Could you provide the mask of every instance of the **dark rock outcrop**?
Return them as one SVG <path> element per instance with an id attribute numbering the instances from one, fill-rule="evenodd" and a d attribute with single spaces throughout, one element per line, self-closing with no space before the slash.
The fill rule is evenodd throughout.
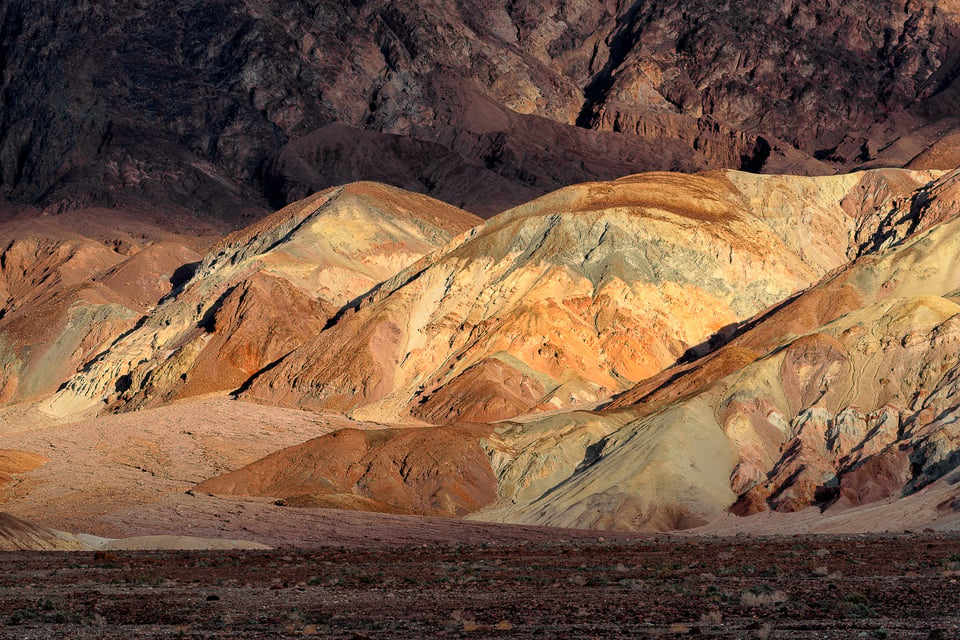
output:
<path id="1" fill-rule="evenodd" d="M 77 2 L 43 0 L 0 4 L 0 196 L 55 211 L 94 205 L 184 210 L 241 223 L 326 185 L 361 179 L 387 180 L 486 214 L 565 185 L 653 169 L 693 170 L 718 167 L 821 174 L 871 163 L 904 164 L 957 128 L 958 74 L 954 16 L 934 1 L 778 2 L 761 6 L 682 0 L 626 3 L 578 0 L 456 3 L 444 0 L 430 10 L 410 0 L 381 0 L 238 3 L 188 0 Z M 916 158 L 915 165 L 932 166 L 953 156 L 943 150 Z M 333 122 L 371 134 L 330 134 Z"/>

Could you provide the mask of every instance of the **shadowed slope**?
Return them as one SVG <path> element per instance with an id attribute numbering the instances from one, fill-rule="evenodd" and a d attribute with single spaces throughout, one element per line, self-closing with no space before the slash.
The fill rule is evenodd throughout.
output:
<path id="1" fill-rule="evenodd" d="M 23 216 L 0 224 L 0 403 L 22 401 L 50 393 L 120 335 L 134 327 L 135 323 L 174 288 L 179 272 L 200 258 L 199 252 L 209 247 L 219 229 L 184 220 L 180 234 L 164 230 L 160 221 L 136 213 L 100 210 L 82 210 L 59 216 Z"/>
<path id="2" fill-rule="evenodd" d="M 58 0 L 3 5 L 0 50 L 4 51 L 4 109 L 0 116 L 0 192 L 6 198 L 57 212 L 93 204 L 194 211 L 238 225 L 264 213 L 265 199 L 284 205 L 323 185 L 331 154 L 340 158 L 340 180 L 383 179 L 490 211 L 486 188 L 511 205 L 570 184 L 609 179 L 639 171 L 726 168 L 827 174 L 873 163 L 900 167 L 957 127 L 957 17 L 941 0 L 864 0 L 720 4 L 693 0 L 545 0 L 489 2 L 370 0 L 355 3 L 203 0 L 168 0 L 147 4 L 101 0 L 93 10 Z M 368 130 L 352 139 L 324 141 L 333 125 Z"/>

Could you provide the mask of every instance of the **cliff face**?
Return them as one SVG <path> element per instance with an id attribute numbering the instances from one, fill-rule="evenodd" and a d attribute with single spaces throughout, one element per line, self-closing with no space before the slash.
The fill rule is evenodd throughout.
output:
<path id="1" fill-rule="evenodd" d="M 186 210 L 238 224 L 317 190 L 350 180 L 379 179 L 443 198 L 486 215 L 569 184 L 654 169 L 693 170 L 718 167 L 824 173 L 870 163 L 905 164 L 954 129 L 957 102 L 954 15 L 942 2 L 773 2 L 759 7 L 674 0 L 670 2 L 475 2 L 388 0 L 295 3 L 168 0 L 153 2 L 69 2 L 3 3 L 0 39 L 0 191 L 6 199 L 58 211 L 91 204 Z M 949 162 L 944 149 L 915 160 L 916 166 L 931 167 Z"/>

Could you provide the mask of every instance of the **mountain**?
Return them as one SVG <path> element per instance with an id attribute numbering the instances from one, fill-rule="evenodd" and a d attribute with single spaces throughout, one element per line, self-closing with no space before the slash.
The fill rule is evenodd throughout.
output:
<path id="1" fill-rule="evenodd" d="M 43 458 L 4 472 L 15 480 L 4 492 L 22 515 L 49 523 L 48 505 L 55 496 L 72 528 L 116 518 L 123 506 L 175 505 L 189 475 L 196 492 L 275 499 L 290 507 L 333 507 L 584 528 L 671 530 L 717 523 L 729 514 L 785 513 L 814 507 L 830 513 L 913 497 L 934 486 L 940 514 L 954 511 L 956 375 L 960 285 L 955 274 L 960 173 L 884 169 L 827 177 L 766 176 L 726 170 L 693 175 L 651 173 L 565 188 L 483 221 L 459 209 L 385 185 L 361 183 L 325 190 L 221 239 L 180 278 L 143 298 L 139 319 L 114 335 L 37 403 L 8 403 L 0 446 L 16 452 L 45 452 Z M 92 226 L 41 255 L 68 255 L 56 277 L 9 278 L 40 291 L 78 281 L 82 292 L 107 280 L 88 273 L 113 273 L 114 262 L 79 261 L 78 256 L 106 256 L 121 230 Z M 129 481 L 146 473 L 135 492 L 92 479 L 97 468 Z M 80 464 L 85 469 L 83 489 L 64 490 Z M 261 431 L 296 413 L 295 430 Z M 277 404 L 311 410 L 285 413 Z"/>
<path id="2" fill-rule="evenodd" d="M 628 530 L 774 531 L 874 529 L 880 517 L 924 527 L 955 528 L 960 520 L 960 434 L 954 426 L 960 403 L 960 217 L 960 5 L 954 0 L 781 0 L 759 4 L 681 0 L 380 0 L 80 2 L 0 2 L 0 508 L 0 547 L 73 545 L 66 531 L 149 532 L 165 515 L 219 519 L 203 531 L 242 530 L 246 502 L 273 518 L 290 509 L 347 508 L 382 512 L 380 522 L 413 514 L 535 525 Z"/>
<path id="3" fill-rule="evenodd" d="M 443 428 L 432 432 L 432 446 L 421 446 L 422 436 L 396 433 L 380 436 L 340 433 L 287 449 L 241 470 L 199 485 L 214 493 L 283 497 L 290 505 L 332 504 L 437 513 L 403 495 L 412 492 L 423 500 L 421 477 L 459 495 L 474 495 L 485 486 L 477 473 L 443 477 L 466 459 L 463 450 L 485 450 L 496 485 L 496 500 L 474 504 L 473 518 L 555 526 L 659 530 L 696 527 L 721 517 L 725 510 L 744 516 L 766 509 L 791 512 L 815 505 L 832 512 L 885 499 L 906 497 L 946 476 L 958 465 L 952 416 L 957 402 L 955 329 L 960 282 L 954 273 L 959 175 L 954 171 L 926 184 L 919 174 L 884 171 L 848 177 L 841 201 L 872 204 L 858 215 L 847 216 L 846 234 L 837 234 L 836 257 L 851 256 L 821 279 L 809 288 L 728 329 L 703 351 L 647 378 L 596 411 L 563 411 L 499 423 L 486 432 Z M 760 178 L 732 173 L 727 177 L 753 185 L 753 202 L 796 202 L 792 196 L 819 182 L 839 184 L 839 179 Z M 351 479 L 347 467 L 383 479 L 390 492 L 366 476 Z M 410 457 L 428 448 L 432 453 L 427 469 Z M 641 177 L 656 182 L 661 198 L 670 183 L 657 175 Z M 460 408 L 470 400 L 464 387 L 454 386 Z M 944 509 L 952 509 L 948 489 L 943 487 Z M 475 235 L 499 227 L 496 217 Z M 323 376 L 319 366 L 303 377 Z M 266 375 L 282 377 L 283 365 Z"/>
<path id="4" fill-rule="evenodd" d="M 43 408 L 48 415 L 67 417 L 101 409 L 128 410 L 195 395 L 236 390 L 258 372 L 272 366 L 322 330 L 342 308 L 424 254 L 480 222 L 475 216 L 426 197 L 370 182 L 327 189 L 222 239 L 196 264 L 191 275 L 108 348 L 87 361 Z"/>
<path id="5" fill-rule="evenodd" d="M 695 526 L 717 517 L 725 509 L 744 516 L 768 509 L 790 512 L 816 505 L 828 513 L 884 499 L 908 497 L 949 474 L 957 465 L 954 415 L 957 405 L 957 298 L 960 287 L 956 272 L 958 175 L 954 171 L 892 207 L 869 245 L 854 261 L 795 298 L 745 324 L 727 344 L 700 359 L 664 372 L 622 395 L 597 416 L 577 421 L 566 432 L 591 433 L 590 421 L 609 425 L 566 459 L 582 460 L 575 468 L 568 463 L 547 496 L 521 491 L 506 496 L 505 505 L 485 517 L 560 525 L 669 528 Z M 514 477 L 530 464 L 532 452 L 501 456 L 498 478 Z M 550 428 L 550 419 L 512 427 L 524 437 Z M 497 451 L 511 451 L 517 438 L 508 430 L 489 444 Z M 954 490 L 946 491 L 942 507 L 949 510 Z"/>
<path id="6" fill-rule="evenodd" d="M 184 219 L 178 233 L 163 228 L 175 217 L 152 220 L 136 212 L 85 209 L 52 216 L 22 215 L 0 224 L 0 405 L 46 396 L 135 324 L 181 281 L 222 229 Z"/>
<path id="7" fill-rule="evenodd" d="M 52 212 L 93 206 L 191 214 L 240 227 L 317 189 L 357 180 L 386 180 L 488 215 L 568 185 L 651 170 L 695 171 L 716 168 L 818 174 L 869 166 L 954 167 L 951 142 L 958 134 L 956 8 L 944 0 L 800 3 L 784 0 L 758 6 L 690 0 L 479 2 L 384 0 L 234 3 L 225 1 L 165 0 L 147 4 L 110 0 L 89 8 L 58 0 L 4 3 L 0 36 L 0 193 L 7 200 Z"/>
<path id="8" fill-rule="evenodd" d="M 602 400 L 658 372 L 681 358 L 708 348 L 710 339 L 801 289 L 845 262 L 857 227 L 872 209 L 929 181 L 930 174 L 884 171 L 825 178 L 762 177 L 732 172 L 689 176 L 655 173 L 569 187 L 499 215 L 395 275 L 362 301 L 356 310 L 291 353 L 282 363 L 254 379 L 243 397 L 305 408 L 344 411 L 365 419 L 396 421 L 415 417 L 430 423 L 485 422 L 512 417 L 532 409 L 553 410 Z"/>

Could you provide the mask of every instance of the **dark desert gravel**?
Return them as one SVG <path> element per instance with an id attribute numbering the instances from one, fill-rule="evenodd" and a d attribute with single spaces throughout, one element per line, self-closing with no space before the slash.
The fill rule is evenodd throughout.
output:
<path id="1" fill-rule="evenodd" d="M 875 537 L 678 538 L 670 536 L 635 540 L 611 539 L 408 546 L 398 547 L 284 549 L 268 552 L 141 552 L 11 553 L 0 555 L 0 638 L 282 638 L 308 636 L 352 639 L 437 637 L 458 638 L 616 638 L 641 637 L 786 638 L 956 638 L 960 632 L 960 537 L 928 533 Z"/>

